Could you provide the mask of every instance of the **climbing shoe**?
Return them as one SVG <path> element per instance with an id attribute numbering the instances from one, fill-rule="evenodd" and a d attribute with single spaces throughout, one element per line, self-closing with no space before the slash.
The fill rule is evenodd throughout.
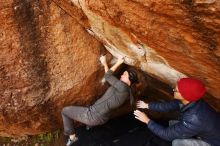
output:
<path id="1" fill-rule="evenodd" d="M 72 144 L 76 143 L 78 141 L 78 137 L 74 137 L 74 139 L 70 139 L 69 137 L 66 143 L 66 146 L 72 146 Z"/>

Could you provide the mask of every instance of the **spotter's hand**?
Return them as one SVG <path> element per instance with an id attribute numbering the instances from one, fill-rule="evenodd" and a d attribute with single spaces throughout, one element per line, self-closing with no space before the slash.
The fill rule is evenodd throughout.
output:
<path id="1" fill-rule="evenodd" d="M 147 124 L 148 124 L 148 123 L 150 120 L 148 116 L 144 113 L 138 110 L 135 110 L 134 112 L 135 118 L 142 122 L 143 122 Z"/>
<path id="2" fill-rule="evenodd" d="M 140 100 L 136 102 L 138 103 L 136 104 L 137 108 L 144 109 L 148 109 L 148 104 L 143 101 Z"/>

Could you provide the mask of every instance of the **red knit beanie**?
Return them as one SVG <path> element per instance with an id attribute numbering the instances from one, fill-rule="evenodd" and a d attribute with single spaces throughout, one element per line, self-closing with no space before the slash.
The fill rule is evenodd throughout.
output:
<path id="1" fill-rule="evenodd" d="M 190 78 L 182 78 L 177 82 L 177 86 L 179 91 L 183 98 L 187 100 L 188 101 L 192 101 L 190 102 L 198 100 L 204 95 L 206 91 L 205 87 L 201 81 L 196 79 Z"/>

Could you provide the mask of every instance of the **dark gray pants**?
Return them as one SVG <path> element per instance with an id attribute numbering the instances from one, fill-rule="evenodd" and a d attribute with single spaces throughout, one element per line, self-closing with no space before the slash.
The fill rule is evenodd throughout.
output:
<path id="1" fill-rule="evenodd" d="M 103 124 L 103 121 L 99 120 L 95 114 L 94 115 L 88 110 L 90 109 L 86 107 L 76 106 L 68 106 L 63 108 L 61 113 L 62 115 L 63 122 L 64 128 L 64 134 L 66 135 L 70 135 L 75 133 L 74 129 L 73 120 L 83 123 L 89 126 L 94 126 L 98 125 Z"/>

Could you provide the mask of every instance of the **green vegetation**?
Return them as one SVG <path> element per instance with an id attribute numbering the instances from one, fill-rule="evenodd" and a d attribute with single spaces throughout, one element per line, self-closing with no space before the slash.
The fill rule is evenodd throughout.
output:
<path id="1" fill-rule="evenodd" d="M 0 144 L 3 143 L 10 143 L 12 138 L 6 137 L 0 137 Z"/>
<path id="2" fill-rule="evenodd" d="M 39 134 L 41 135 L 33 136 L 31 139 L 30 137 L 31 142 L 33 145 L 37 143 L 48 145 L 52 142 L 58 139 L 60 134 L 60 130 L 58 130 L 56 131 L 44 134 Z"/>
<path id="3" fill-rule="evenodd" d="M 27 146 L 25 145 L 31 146 L 35 146 L 33 145 L 38 144 L 40 146 L 48 146 L 53 142 L 57 140 L 58 140 L 59 137 L 61 132 L 60 130 L 55 130 L 57 131 L 50 132 L 43 134 L 33 136 L 29 136 L 25 139 L 21 138 L 18 139 L 6 137 L 0 137 L 0 145 L 7 144 L 12 145 L 16 144 L 16 146 Z"/>

